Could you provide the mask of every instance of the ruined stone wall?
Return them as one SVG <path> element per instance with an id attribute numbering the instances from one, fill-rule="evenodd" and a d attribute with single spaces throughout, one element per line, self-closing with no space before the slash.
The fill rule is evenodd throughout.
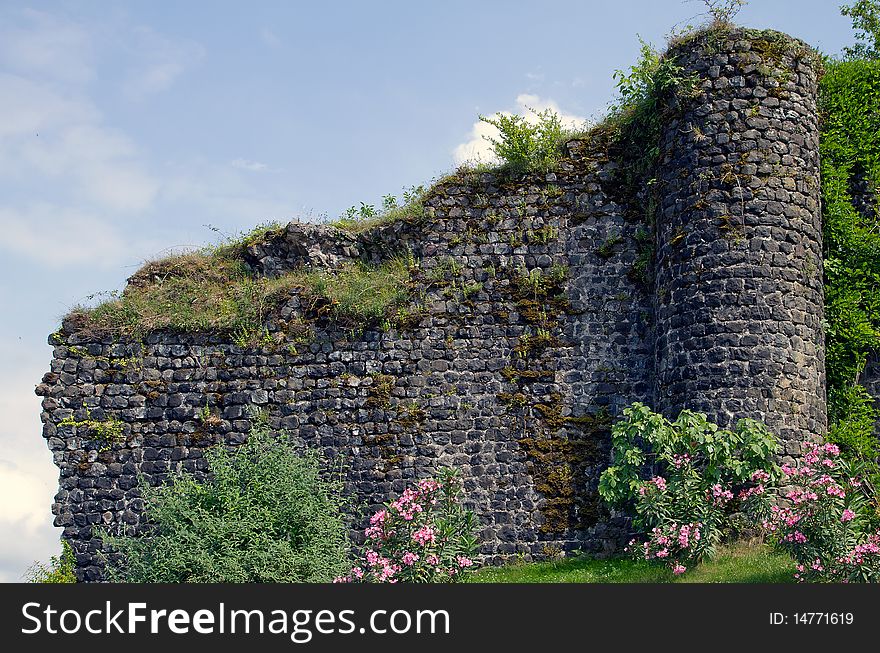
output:
<path id="1" fill-rule="evenodd" d="M 139 526 L 143 506 L 137 486 L 137 474 L 156 484 L 178 469 L 205 475 L 204 449 L 216 443 L 239 444 L 251 426 L 249 406 L 264 410 L 273 429 L 287 429 L 296 442 L 346 462 L 348 490 L 373 507 L 401 492 L 410 479 L 430 475 L 444 465 L 461 470 L 467 503 L 481 519 L 482 553 L 489 560 L 517 553 L 532 556 L 559 549 L 610 552 L 625 538 L 625 523 L 602 508 L 596 490 L 599 474 L 609 463 L 609 425 L 626 405 L 639 400 L 673 414 L 683 407 L 700 409 L 727 424 L 736 416 L 765 419 L 793 443 L 824 430 L 824 395 L 816 157 L 815 72 L 793 54 L 801 45 L 779 34 L 772 59 L 746 46 L 753 38 L 744 31 L 717 42 L 694 41 L 679 54 L 686 69 L 698 74 L 701 94 L 666 112 L 656 217 L 622 194 L 626 166 L 605 137 L 571 141 L 559 166 L 548 174 L 459 173 L 435 186 L 427 197 L 424 220 L 384 225 L 360 235 L 295 223 L 249 246 L 245 257 L 257 273 L 274 276 L 301 265 L 333 269 L 355 259 L 374 263 L 405 250 L 412 256 L 420 312 L 405 327 L 352 332 L 310 317 L 296 294 L 266 326 L 273 334 L 292 322 L 311 325 L 308 338 L 245 349 L 216 334 L 151 333 L 140 343 L 97 336 L 72 317 L 50 339 L 54 361 L 36 392 L 43 396 L 44 435 L 60 470 L 60 487 L 52 512 L 76 552 L 79 578 L 98 581 L 102 573 L 95 527 Z M 108 444 L 78 422 L 120 422 L 121 440 Z"/>

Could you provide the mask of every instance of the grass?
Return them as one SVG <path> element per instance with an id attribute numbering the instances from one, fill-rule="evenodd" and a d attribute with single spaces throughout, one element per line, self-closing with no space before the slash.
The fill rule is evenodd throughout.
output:
<path id="1" fill-rule="evenodd" d="M 400 257 L 389 260 L 378 267 L 358 263 L 346 266 L 334 274 L 321 271 L 294 274 L 306 295 L 311 297 L 315 306 L 320 305 L 319 311 L 328 314 L 338 323 L 351 327 L 377 324 L 389 316 L 390 309 L 403 306 L 410 298 L 409 282 L 412 263 L 405 258 Z"/>
<path id="2" fill-rule="evenodd" d="M 295 293 L 300 293 L 312 318 L 328 318 L 347 328 L 372 326 L 397 314 L 410 298 L 410 262 L 402 258 L 392 259 L 376 267 L 353 262 L 337 271 L 298 270 L 271 279 L 256 276 L 230 248 L 184 254 L 148 263 L 131 278 L 124 292 L 93 308 L 80 307 L 73 310 L 85 327 L 96 332 L 138 338 L 159 330 L 182 332 L 209 332 L 233 334 L 240 345 L 265 343 L 265 321 Z"/>
<path id="3" fill-rule="evenodd" d="M 737 544 L 722 547 L 715 558 L 702 564 L 678 577 L 674 576 L 668 567 L 654 563 L 621 558 L 604 560 L 588 559 L 567 559 L 556 561 L 481 568 L 470 577 L 470 582 L 479 583 L 730 583 L 793 583 L 794 564 L 789 557 L 772 551 L 764 545 Z"/>

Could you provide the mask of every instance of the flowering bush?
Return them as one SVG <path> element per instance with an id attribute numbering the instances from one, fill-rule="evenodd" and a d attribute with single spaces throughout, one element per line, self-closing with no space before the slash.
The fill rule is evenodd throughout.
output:
<path id="1" fill-rule="evenodd" d="M 838 446 L 830 443 L 821 446 L 815 445 L 804 456 L 796 469 L 784 464 L 782 470 L 788 480 L 780 495 L 786 505 L 772 507 L 764 525 L 771 533 L 774 544 L 791 555 L 798 564 L 796 578 L 801 581 L 856 582 L 880 582 L 880 531 L 871 534 L 866 514 L 872 493 L 859 469 L 841 457 Z"/>
<path id="2" fill-rule="evenodd" d="M 640 545 L 633 539 L 628 548 L 641 558 L 668 562 L 676 574 L 684 573 L 688 566 L 712 555 L 730 515 L 737 512 L 755 516 L 768 514 L 768 489 L 780 475 L 779 468 L 771 461 L 778 444 L 763 424 L 749 420 L 741 420 L 733 431 L 719 429 L 701 414 L 684 410 L 673 423 L 637 402 L 623 411 L 624 417 L 614 425 L 612 432 L 613 464 L 601 474 L 599 493 L 612 506 L 631 510 L 634 515 L 634 527 L 646 537 Z"/>
<path id="3" fill-rule="evenodd" d="M 407 488 L 397 500 L 388 503 L 371 517 L 369 526 L 365 531 L 367 542 L 360 563 L 345 576 L 337 578 L 334 582 L 457 582 L 474 567 L 473 556 L 477 543 L 474 533 L 476 520 L 472 512 L 464 509 L 459 500 L 461 485 L 455 470 L 441 470 L 440 478 L 419 480 L 414 488 Z"/>

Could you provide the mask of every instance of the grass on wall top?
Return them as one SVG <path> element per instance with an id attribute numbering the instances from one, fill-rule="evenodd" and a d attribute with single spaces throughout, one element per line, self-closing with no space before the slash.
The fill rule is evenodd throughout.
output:
<path id="1" fill-rule="evenodd" d="M 376 325 L 410 299 L 410 276 L 409 261 L 397 257 L 377 266 L 352 262 L 337 271 L 301 269 L 273 278 L 257 276 L 235 252 L 235 247 L 223 247 L 216 251 L 203 251 L 183 254 L 148 263 L 134 275 L 123 292 L 94 307 L 80 307 L 71 312 L 82 327 L 98 333 L 122 337 L 139 338 L 156 331 L 230 333 L 240 345 L 256 344 L 268 337 L 265 324 L 294 294 L 298 294 L 310 317 L 331 319 L 342 328 L 362 328 Z"/>

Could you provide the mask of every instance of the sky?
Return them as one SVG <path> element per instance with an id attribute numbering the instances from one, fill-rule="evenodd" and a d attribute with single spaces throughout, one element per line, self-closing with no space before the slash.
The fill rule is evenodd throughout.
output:
<path id="1" fill-rule="evenodd" d="M 614 94 L 613 72 L 637 61 L 640 37 L 662 49 L 672 31 L 705 21 L 703 2 L 672 0 L 503 1 L 241 2 L 0 2 L 0 577 L 0 582 L 19 582 L 32 562 L 60 553 L 60 529 L 52 527 L 51 505 L 59 475 L 41 433 L 40 400 L 32 393 L 52 358 L 47 338 L 73 306 L 96 301 L 94 294 L 118 289 L 145 260 L 233 236 L 266 221 L 323 220 L 362 202 L 380 205 L 382 196 L 439 177 L 470 157 L 486 156 L 485 127 L 477 115 L 553 108 L 572 126 L 598 119 Z M 852 28 L 834 0 L 752 0 L 736 19 L 742 25 L 786 31 L 833 55 L 852 42 Z"/>

